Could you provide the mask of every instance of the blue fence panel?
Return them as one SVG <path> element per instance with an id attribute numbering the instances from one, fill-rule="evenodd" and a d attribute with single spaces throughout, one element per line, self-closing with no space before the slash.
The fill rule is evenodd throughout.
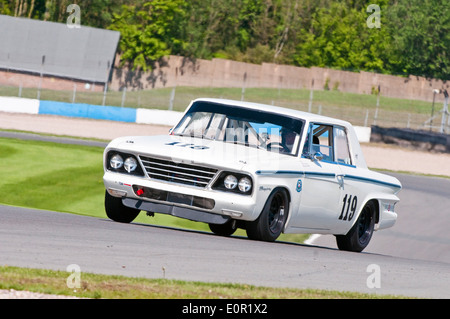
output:
<path id="1" fill-rule="evenodd" d="M 109 120 L 136 123 L 136 109 L 132 108 L 126 108 L 110 106 L 103 106 L 86 104 L 49 101 L 40 101 L 39 110 L 39 114 L 56 115 L 72 117 L 90 118 L 93 119 Z"/>

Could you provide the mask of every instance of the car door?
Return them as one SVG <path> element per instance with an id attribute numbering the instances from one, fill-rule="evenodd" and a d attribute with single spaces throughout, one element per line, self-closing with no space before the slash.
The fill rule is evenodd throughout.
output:
<path id="1" fill-rule="evenodd" d="M 342 173 L 335 160 L 334 141 L 334 131 L 332 125 L 313 123 L 309 128 L 307 139 L 304 145 L 301 161 L 304 175 L 302 182 L 301 198 L 297 216 L 291 226 L 304 232 L 317 233 L 329 233 L 331 229 L 335 226 L 338 216 L 337 215 L 342 197 Z"/>
<path id="2" fill-rule="evenodd" d="M 356 166 L 352 159 L 348 134 L 345 128 L 340 126 L 334 126 L 334 148 L 336 161 L 341 171 L 341 191 L 342 189 L 340 204 L 337 219 L 337 224 L 335 228 L 337 234 L 345 234 L 351 227 L 357 217 L 357 213 L 364 198 L 365 191 L 364 184 L 360 182 L 361 169 Z"/>

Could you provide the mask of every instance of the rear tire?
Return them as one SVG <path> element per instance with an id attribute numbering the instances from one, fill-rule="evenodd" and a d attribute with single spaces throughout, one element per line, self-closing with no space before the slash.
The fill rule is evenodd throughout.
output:
<path id="1" fill-rule="evenodd" d="M 113 197 L 106 190 L 105 195 L 105 209 L 107 217 L 114 221 L 122 223 L 129 223 L 133 221 L 137 217 L 141 210 L 131 208 L 123 205 L 121 198 Z"/>
<path id="2" fill-rule="evenodd" d="M 350 251 L 355 252 L 361 252 L 366 248 L 370 241 L 374 230 L 376 210 L 375 205 L 371 200 L 365 206 L 361 212 L 355 224 L 349 232 L 345 235 L 337 235 L 336 238 L 337 245 L 340 250 Z"/>
<path id="3" fill-rule="evenodd" d="M 275 189 L 268 198 L 264 207 L 258 219 L 252 222 L 248 222 L 246 228 L 248 238 L 258 240 L 274 242 L 279 237 L 283 230 L 288 216 L 289 208 L 289 199 L 285 189 Z"/>

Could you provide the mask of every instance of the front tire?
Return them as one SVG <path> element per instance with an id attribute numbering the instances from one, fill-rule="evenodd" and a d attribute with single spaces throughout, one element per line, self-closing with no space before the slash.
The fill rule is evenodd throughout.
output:
<path id="1" fill-rule="evenodd" d="M 340 250 L 350 251 L 355 252 L 361 252 L 366 248 L 370 241 L 373 234 L 375 222 L 375 216 L 376 211 L 375 204 L 371 201 L 366 204 L 358 218 L 355 224 L 349 232 L 345 235 L 337 235 L 336 238 L 337 245 Z"/>
<path id="2" fill-rule="evenodd" d="M 133 221 L 137 217 L 141 210 L 131 208 L 123 205 L 121 198 L 113 197 L 106 190 L 105 195 L 105 210 L 107 217 L 114 221 L 122 223 L 129 223 Z"/>
<path id="3" fill-rule="evenodd" d="M 267 200 L 263 210 L 257 220 L 247 223 L 246 230 L 248 238 L 258 240 L 274 242 L 279 237 L 283 230 L 288 216 L 289 208 L 289 199 L 285 189 L 275 189 L 271 194 Z"/>
<path id="4" fill-rule="evenodd" d="M 209 227 L 212 232 L 217 235 L 227 237 L 232 235 L 237 229 L 237 224 L 236 220 L 231 219 L 224 224 L 209 224 Z"/>

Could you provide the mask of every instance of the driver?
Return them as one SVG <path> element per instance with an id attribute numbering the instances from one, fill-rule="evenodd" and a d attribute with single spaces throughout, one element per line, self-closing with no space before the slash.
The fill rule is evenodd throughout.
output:
<path id="1" fill-rule="evenodd" d="M 291 153 L 292 151 L 296 136 L 296 133 L 286 128 L 282 128 L 280 132 L 281 134 L 281 144 L 285 153 Z"/>

